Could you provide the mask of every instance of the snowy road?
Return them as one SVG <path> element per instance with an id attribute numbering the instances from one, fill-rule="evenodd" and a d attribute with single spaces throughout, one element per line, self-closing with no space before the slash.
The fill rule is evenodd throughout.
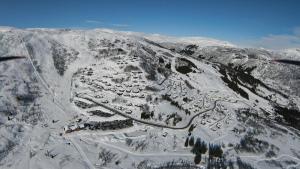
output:
<path id="1" fill-rule="evenodd" d="M 216 107 L 218 102 L 228 102 L 232 103 L 243 102 L 238 100 L 237 100 L 233 102 L 220 100 L 215 100 L 213 104 L 213 107 L 209 109 L 204 110 L 196 114 L 191 118 L 187 124 L 181 127 L 174 127 L 161 124 L 157 123 L 155 123 L 139 119 L 133 117 L 127 114 L 121 112 L 117 110 L 99 102 L 93 99 L 92 97 L 88 96 L 79 96 L 80 98 L 85 99 L 89 101 L 94 103 L 95 104 L 113 112 L 117 114 L 126 118 L 128 118 L 140 123 L 157 127 L 167 128 L 170 129 L 174 129 L 179 130 L 188 128 L 191 124 L 195 118 L 204 113 L 212 110 Z"/>

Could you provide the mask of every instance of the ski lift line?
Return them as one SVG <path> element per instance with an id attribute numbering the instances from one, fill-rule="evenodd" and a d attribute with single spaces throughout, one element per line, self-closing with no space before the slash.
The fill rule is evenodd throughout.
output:
<path id="1" fill-rule="evenodd" d="M 26 56 L 29 61 L 31 65 L 34 70 L 34 74 L 38 77 L 43 84 L 46 89 L 50 92 L 52 93 L 52 92 L 47 85 L 47 84 L 38 73 L 37 70 L 34 65 L 32 59 L 31 59 L 28 51 L 24 44 L 23 40 L 21 40 L 21 44 L 27 54 L 27 56 Z"/>
<path id="2" fill-rule="evenodd" d="M 37 78 L 41 81 L 43 86 L 47 89 L 52 97 L 53 97 L 54 103 L 65 115 L 67 115 L 66 111 L 64 109 L 60 104 L 61 104 L 56 98 L 53 92 L 48 86 L 48 85 L 45 80 L 41 77 L 33 63 L 28 51 L 24 44 L 23 40 L 21 39 L 20 41 L 22 46 L 25 50 L 27 54 L 27 57 L 25 56 L 29 61 L 31 65 L 34 70 L 34 73 Z M 85 162 L 90 169 L 95 169 L 95 167 L 91 163 L 84 152 L 83 152 L 81 148 L 75 141 L 76 140 L 70 139 L 71 143 L 72 142 L 76 149 L 82 157 Z"/>
<path id="3" fill-rule="evenodd" d="M 27 56 L 25 56 L 29 61 L 31 65 L 34 70 L 34 73 L 37 78 L 38 76 L 38 78 L 42 83 L 42 84 L 44 87 L 50 94 L 53 98 L 55 104 L 65 113 L 66 113 L 66 112 L 60 102 L 56 99 L 55 95 L 52 90 L 48 87 L 48 85 L 45 80 L 41 77 L 33 63 L 32 59 L 31 59 L 28 51 L 24 44 L 24 41 L 23 40 L 19 40 L 21 41 L 22 48 L 23 47 L 27 54 Z"/>
<path id="4" fill-rule="evenodd" d="M 39 74 L 37 71 L 37 70 L 34 65 L 30 57 L 27 49 L 25 48 L 28 55 L 27 57 L 30 63 L 34 70 L 35 75 L 37 76 L 39 80 L 43 83 L 43 85 L 46 89 L 47 90 L 48 90 L 50 94 L 53 98 L 54 99 L 54 103 L 66 116 L 66 112 L 63 107 L 61 107 L 60 103 L 55 97 L 55 96 L 48 86 L 47 84 Z M 95 168 L 91 163 L 85 154 L 82 150 L 81 148 L 74 140 L 70 139 L 71 143 L 72 142 L 76 149 L 82 157 L 85 162 L 86 162 L 87 166 L 91 169 L 95 169 Z M 21 43 L 23 47 L 24 49 L 24 45 L 25 44 Z M 22 40 L 21 42 L 23 42 Z"/>
<path id="5" fill-rule="evenodd" d="M 69 139 L 73 144 L 73 145 L 77 151 L 78 151 L 80 155 L 83 159 L 83 160 L 86 164 L 88 168 L 93 169 L 95 169 L 94 165 L 90 162 L 89 158 L 87 157 L 85 153 L 82 149 L 80 145 L 78 145 L 78 144 L 71 136 Z"/>

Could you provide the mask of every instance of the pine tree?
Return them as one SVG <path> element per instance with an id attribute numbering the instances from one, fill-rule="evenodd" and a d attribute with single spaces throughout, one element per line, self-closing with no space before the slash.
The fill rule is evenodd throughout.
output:
<path id="1" fill-rule="evenodd" d="M 221 158 L 223 154 L 223 151 L 220 145 L 209 144 L 209 156 L 210 158 L 215 157 Z"/>
<path id="2" fill-rule="evenodd" d="M 223 151 L 220 145 L 216 145 L 216 157 L 221 158 L 223 154 Z"/>
<path id="3" fill-rule="evenodd" d="M 191 146 L 194 146 L 194 137 L 192 135 L 189 141 L 189 145 Z"/>
<path id="4" fill-rule="evenodd" d="M 201 161 L 201 154 L 196 154 L 194 160 L 195 164 L 199 164 Z"/>
<path id="5" fill-rule="evenodd" d="M 192 124 L 189 128 L 188 132 L 191 133 L 194 129 L 196 126 L 197 125 Z"/>
<path id="6" fill-rule="evenodd" d="M 207 145 L 203 140 L 200 145 L 200 152 L 201 154 L 205 154 L 207 151 Z"/>
<path id="7" fill-rule="evenodd" d="M 187 137 L 184 145 L 186 147 L 188 147 L 189 143 L 189 137 Z"/>
<path id="8" fill-rule="evenodd" d="M 197 138 L 196 142 L 194 146 L 191 151 L 193 153 L 197 155 L 198 154 L 200 154 L 201 140 L 200 138 Z"/>
<path id="9" fill-rule="evenodd" d="M 209 157 L 212 158 L 216 156 L 216 146 L 213 144 L 209 144 Z"/>

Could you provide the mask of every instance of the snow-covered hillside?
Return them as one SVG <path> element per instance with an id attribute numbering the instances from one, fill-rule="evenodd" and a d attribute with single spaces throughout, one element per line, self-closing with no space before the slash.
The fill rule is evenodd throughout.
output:
<path id="1" fill-rule="evenodd" d="M 300 168 L 300 66 L 274 62 L 275 59 L 300 60 L 299 48 L 281 51 L 241 48 L 227 42 L 206 38 L 193 37 L 179 38 L 130 32 L 121 32 L 105 29 L 83 30 L 59 29 L 19 29 L 7 27 L 0 27 L 0 57 L 11 56 L 26 56 L 26 58 L 0 63 L 0 168 L 29 169 L 45 168 L 49 169 L 64 168 L 136 168 L 140 169 L 165 168 L 264 168 Z"/>

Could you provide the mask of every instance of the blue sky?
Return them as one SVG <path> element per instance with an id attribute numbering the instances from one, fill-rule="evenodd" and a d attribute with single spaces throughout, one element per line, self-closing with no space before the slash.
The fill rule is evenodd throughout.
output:
<path id="1" fill-rule="evenodd" d="M 61 28 L 78 28 L 87 29 L 101 27 L 150 33 L 156 33 L 175 36 L 196 36 L 209 37 L 229 41 L 233 43 L 249 46 L 275 48 L 300 47 L 300 0 L 192 0 L 99 0 L 0 0 L 0 26 L 10 26 L 22 28 L 42 27 Z"/>

